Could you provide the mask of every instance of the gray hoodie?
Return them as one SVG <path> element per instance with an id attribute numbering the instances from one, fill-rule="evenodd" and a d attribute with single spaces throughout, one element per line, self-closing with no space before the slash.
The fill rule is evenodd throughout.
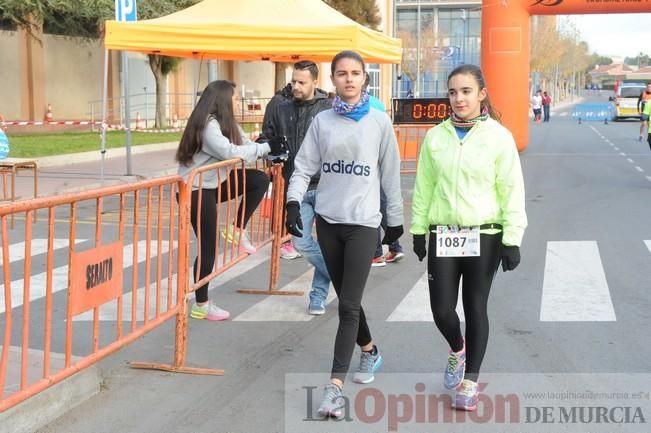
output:
<path id="1" fill-rule="evenodd" d="M 295 158 L 295 167 L 287 193 L 287 201 L 296 201 L 300 203 L 313 175 L 320 171 L 321 175 L 316 192 L 316 213 L 332 224 L 347 224 L 377 228 L 381 223 L 380 203 L 380 186 L 387 196 L 387 226 L 397 226 L 403 224 L 403 208 L 400 181 L 400 158 L 397 143 L 391 122 L 386 113 L 372 109 L 358 121 L 339 115 L 331 109 L 319 113 L 314 119 Z"/>
<path id="2" fill-rule="evenodd" d="M 242 129 L 238 126 L 241 137 L 241 145 L 234 144 L 222 134 L 220 126 L 216 119 L 210 117 L 203 132 L 201 151 L 193 155 L 192 162 L 187 166 L 179 165 L 178 169 L 178 173 L 187 182 L 190 173 L 193 169 L 221 161 L 232 159 L 240 159 L 250 163 L 264 156 L 270 152 L 270 146 L 266 143 L 257 143 L 252 141 L 247 137 Z M 207 189 L 216 189 L 218 180 L 217 170 L 210 170 L 204 173 L 203 178 L 202 188 Z M 219 178 L 222 182 L 226 180 L 228 173 L 228 168 L 221 168 L 219 171 Z M 198 189 L 198 175 L 193 183 L 193 189 Z"/>

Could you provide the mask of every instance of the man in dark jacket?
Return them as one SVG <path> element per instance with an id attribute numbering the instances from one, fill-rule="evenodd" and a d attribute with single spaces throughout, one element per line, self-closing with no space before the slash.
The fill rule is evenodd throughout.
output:
<path id="1" fill-rule="evenodd" d="M 283 174 L 287 186 L 294 169 L 294 159 L 302 143 L 306 133 L 312 121 L 317 114 L 332 107 L 332 101 L 328 99 L 325 92 L 317 88 L 318 72 L 317 64 L 310 61 L 301 61 L 294 64 L 291 83 L 293 99 L 274 106 L 269 113 L 265 112 L 265 120 L 263 124 L 263 134 L 268 137 L 285 135 L 288 143 L 289 159 L 284 163 Z M 302 202 L 300 211 L 303 224 L 302 237 L 292 237 L 292 243 L 283 245 L 281 249 L 281 258 L 298 258 L 297 250 L 315 269 L 310 296 L 309 313 L 316 315 L 324 314 L 330 279 L 318 243 L 312 236 L 312 228 L 315 218 L 315 194 L 319 176 L 315 175 L 312 179 Z"/>

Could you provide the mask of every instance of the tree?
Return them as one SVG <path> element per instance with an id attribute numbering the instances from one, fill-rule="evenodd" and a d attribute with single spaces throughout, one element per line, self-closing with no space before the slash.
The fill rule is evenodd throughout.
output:
<path id="1" fill-rule="evenodd" d="M 176 71 L 182 59 L 173 57 L 149 54 L 148 56 L 149 64 L 155 79 L 156 85 L 156 105 L 155 128 L 164 128 L 167 123 L 167 118 L 164 104 L 163 103 L 165 99 L 165 90 L 167 87 L 167 76 L 172 72 Z"/>
<path id="2" fill-rule="evenodd" d="M 624 61 L 625 64 L 638 66 L 640 68 L 648 66 L 651 62 L 651 58 L 646 54 L 640 52 L 637 56 L 633 57 L 626 57 Z"/>
<path id="3" fill-rule="evenodd" d="M 22 28 L 32 31 L 42 26 L 45 32 L 71 37 L 79 37 L 89 40 L 94 40 L 102 35 L 105 20 L 115 18 L 114 0 L 0 0 L 0 19 L 9 21 Z M 181 59 L 155 55 L 149 55 L 149 64 L 156 81 L 156 127 L 161 127 L 167 124 L 164 107 L 164 95 L 166 88 L 167 75 L 178 67 Z M 150 0 L 138 2 L 138 19 L 148 19 L 160 17 L 188 7 L 200 0 Z"/>
<path id="4" fill-rule="evenodd" d="M 349 18 L 358 23 L 377 31 L 382 20 L 378 7 L 375 0 L 322 0 L 327 4 L 340 12 Z"/>

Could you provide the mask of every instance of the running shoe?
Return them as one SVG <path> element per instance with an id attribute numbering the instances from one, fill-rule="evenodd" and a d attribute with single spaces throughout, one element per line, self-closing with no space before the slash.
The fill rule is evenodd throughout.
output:
<path id="1" fill-rule="evenodd" d="M 457 353 L 450 351 L 448 356 L 447 365 L 444 374 L 444 386 L 448 389 L 455 389 L 462 381 L 464 377 L 466 360 L 465 347 L 465 342 L 463 348 Z"/>
<path id="2" fill-rule="evenodd" d="M 375 258 L 372 260 L 372 267 L 382 267 L 386 266 L 386 260 L 384 256 L 380 256 Z"/>
<path id="3" fill-rule="evenodd" d="M 458 391 L 457 391 L 453 405 L 453 407 L 459 410 L 472 411 L 476 410 L 478 399 L 478 383 L 465 379 L 461 383 Z"/>
<path id="4" fill-rule="evenodd" d="M 280 250 L 280 254 L 281 258 L 288 260 L 296 259 L 297 258 L 301 257 L 301 254 L 297 252 L 291 242 L 287 242 L 283 244 L 282 243 Z"/>
<path id="5" fill-rule="evenodd" d="M 230 313 L 227 311 L 222 309 L 210 301 L 201 306 L 195 303 L 191 309 L 190 317 L 197 319 L 203 319 L 213 321 L 220 321 L 228 319 L 230 317 Z"/>
<path id="6" fill-rule="evenodd" d="M 325 418 L 328 417 L 339 419 L 343 418 L 344 414 L 343 407 L 345 407 L 345 402 L 343 398 L 342 390 L 335 384 L 330 383 L 324 386 L 323 398 L 320 406 L 317 411 L 318 415 Z"/>
<path id="7" fill-rule="evenodd" d="M 354 373 L 353 382 L 365 384 L 370 383 L 374 381 L 374 373 L 381 367 L 383 360 L 381 355 L 376 346 L 374 346 L 375 354 L 371 352 L 361 352 L 359 369 Z"/>
<path id="8" fill-rule="evenodd" d="M 385 257 L 386 264 L 387 263 L 396 263 L 402 260 L 405 256 L 403 252 L 397 251 L 399 252 L 389 251 Z"/>
<path id="9" fill-rule="evenodd" d="M 221 231 L 222 236 L 228 243 L 232 243 L 238 246 L 243 250 L 249 254 L 254 254 L 257 250 L 255 246 L 251 242 L 248 235 L 246 229 L 235 228 L 233 225 L 229 225 L 229 226 Z"/>
<path id="10" fill-rule="evenodd" d="M 321 315 L 325 314 L 326 311 L 325 306 L 325 302 L 322 300 L 315 299 L 310 301 L 308 309 L 309 314 L 314 315 Z"/>

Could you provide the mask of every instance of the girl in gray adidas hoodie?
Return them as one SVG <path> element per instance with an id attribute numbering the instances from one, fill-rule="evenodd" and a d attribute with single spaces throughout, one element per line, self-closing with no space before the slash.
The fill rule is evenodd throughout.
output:
<path id="1" fill-rule="evenodd" d="M 352 51 L 342 51 L 334 57 L 331 65 L 332 79 L 338 93 L 332 109 L 321 112 L 314 118 L 295 160 L 295 167 L 287 193 L 287 229 L 293 235 L 301 237 L 300 203 L 313 175 L 320 171 L 320 179 L 316 192 L 317 234 L 330 277 L 339 299 L 339 325 L 335 340 L 334 357 L 330 382 L 324 388 L 323 400 L 318 410 L 319 416 L 341 418 L 345 416 L 341 403 L 342 389 L 356 343 L 362 348 L 360 366 L 352 379 L 359 383 L 371 383 L 374 379 L 374 372 L 381 366 L 382 358 L 372 339 L 361 304 L 364 289 L 370 270 L 376 244 L 377 228 L 381 223 L 380 202 L 380 187 L 387 194 L 387 219 L 388 225 L 383 243 L 393 242 L 402 235 L 403 214 L 400 184 L 400 160 L 397 143 L 389 116 L 378 110 L 370 110 L 369 95 L 363 89 L 366 76 L 364 61 L 360 55 Z"/>

